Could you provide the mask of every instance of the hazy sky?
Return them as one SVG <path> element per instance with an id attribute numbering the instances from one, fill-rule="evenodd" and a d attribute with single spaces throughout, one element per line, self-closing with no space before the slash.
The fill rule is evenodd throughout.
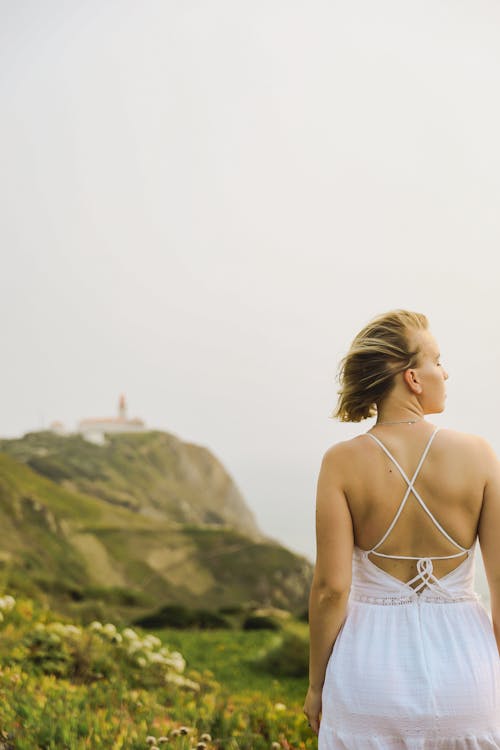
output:
<path id="1" fill-rule="evenodd" d="M 130 415 L 143 417 L 147 424 L 209 447 L 232 474 L 264 531 L 315 560 L 314 515 L 316 481 L 322 455 L 330 444 L 368 430 L 373 421 L 343 426 L 328 417 L 336 402 L 335 369 L 356 332 L 374 315 L 397 306 L 427 313 L 449 374 L 447 412 L 429 419 L 437 424 L 484 435 L 500 452 L 499 419 L 498 255 L 500 234 L 500 6 L 497 2 L 317 1 L 160 0 L 33 1 L 0 2 L 0 245 L 4 254 L 0 282 L 3 328 L 2 436 L 17 436 L 60 419 L 73 429 L 80 417 L 115 414 L 119 393 L 126 393 Z"/>

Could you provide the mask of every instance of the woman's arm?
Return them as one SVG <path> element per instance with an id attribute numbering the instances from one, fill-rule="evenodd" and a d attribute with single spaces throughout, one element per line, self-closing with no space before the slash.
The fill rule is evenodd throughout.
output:
<path id="1" fill-rule="evenodd" d="M 352 521 L 344 489 L 343 472 L 346 466 L 346 444 L 340 443 L 329 449 L 323 457 L 317 484 L 316 515 L 316 529 L 317 551 L 315 568 L 309 598 L 309 629 L 310 633 L 309 688 L 303 708 L 315 733 L 319 731 L 319 714 L 321 710 L 321 695 L 327 665 L 335 641 L 345 619 L 352 572 L 353 532 Z"/>
<path id="2" fill-rule="evenodd" d="M 478 534 L 483 561 L 490 592 L 492 620 L 498 650 L 500 655 L 500 524 L 500 463 L 493 449 L 486 440 L 480 438 L 486 461 L 486 477 L 483 497 L 483 501 L 478 530 Z"/>

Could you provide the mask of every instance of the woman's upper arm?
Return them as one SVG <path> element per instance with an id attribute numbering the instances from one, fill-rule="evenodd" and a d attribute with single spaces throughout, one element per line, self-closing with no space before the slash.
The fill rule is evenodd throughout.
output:
<path id="1" fill-rule="evenodd" d="M 499 542 L 500 532 L 500 463 L 493 449 L 487 441 L 481 438 L 482 449 L 486 460 L 486 478 L 483 496 L 483 501 L 478 530 L 479 541 L 487 579 L 491 594 L 492 606 L 500 606 L 500 546 Z"/>
<path id="2" fill-rule="evenodd" d="M 317 551 L 313 585 L 333 593 L 344 593 L 349 590 L 351 584 L 353 541 L 353 532 L 352 521 L 344 489 L 343 479 L 346 468 L 346 449 L 344 444 L 340 443 L 327 450 L 323 457 L 317 484 L 316 511 L 316 533 Z"/>

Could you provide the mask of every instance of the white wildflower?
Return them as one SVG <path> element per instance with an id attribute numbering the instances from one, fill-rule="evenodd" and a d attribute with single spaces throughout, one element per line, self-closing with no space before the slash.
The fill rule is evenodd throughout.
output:
<path id="1" fill-rule="evenodd" d="M 131 628 L 127 627 L 122 632 L 122 637 L 125 639 L 133 641 L 139 638 L 138 634 Z"/>
<path id="2" fill-rule="evenodd" d="M 81 629 L 78 627 L 70 624 L 66 624 L 58 622 L 54 622 L 49 624 L 47 628 L 49 632 L 54 633 L 63 638 L 80 637 L 81 633 Z"/>
<path id="3" fill-rule="evenodd" d="M 130 655 L 134 653 L 142 648 L 142 644 L 138 641 L 130 641 L 127 645 L 127 653 Z"/>
<path id="4" fill-rule="evenodd" d="M 15 598 L 10 595 L 6 595 L 0 598 L 0 610 L 3 610 L 5 612 L 11 611 L 15 605 Z"/>
<path id="5" fill-rule="evenodd" d="M 200 685 L 196 682 L 193 681 L 174 673 L 166 673 L 164 677 L 165 682 L 173 684 L 180 686 L 189 688 L 195 691 L 200 691 Z"/>
<path id="6" fill-rule="evenodd" d="M 160 647 L 162 644 L 161 640 L 157 637 L 153 635 L 149 634 L 148 633 L 143 640 L 144 645 L 145 644 L 149 644 L 153 647 Z"/>
<path id="7" fill-rule="evenodd" d="M 151 664 L 152 663 L 165 663 L 165 660 L 163 656 L 157 652 L 147 652 L 147 657 Z"/>
<path id="8" fill-rule="evenodd" d="M 186 662 L 180 653 L 174 652 L 163 658 L 165 659 L 164 663 L 169 666 L 176 670 L 177 672 L 181 673 L 185 670 Z"/>
<path id="9" fill-rule="evenodd" d="M 97 621 L 92 621 L 94 622 L 90 623 L 89 628 L 91 630 L 97 631 L 101 631 L 103 628 L 103 626 L 101 622 Z"/>

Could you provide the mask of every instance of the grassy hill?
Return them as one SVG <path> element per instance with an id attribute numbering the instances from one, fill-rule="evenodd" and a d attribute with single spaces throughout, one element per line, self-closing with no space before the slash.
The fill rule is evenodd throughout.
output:
<path id="1" fill-rule="evenodd" d="M 4 531 L 0 540 L 0 584 L 6 590 L 34 597 L 61 611 L 86 621 L 110 616 L 120 623 L 169 603 L 212 609 L 250 602 L 297 611 L 305 609 L 312 570 L 310 562 L 264 536 L 258 529 L 236 488 L 218 461 L 206 449 L 181 443 L 175 437 L 159 432 L 111 436 L 106 446 L 91 445 L 78 436 L 63 437 L 46 432 L 29 434 L 19 440 L 0 440 L 0 521 Z"/>
<path id="2" fill-rule="evenodd" d="M 4 452 L 67 489 L 74 490 L 99 498 L 112 505 L 135 511 L 149 518 L 189 523 L 228 525 L 250 536 L 263 537 L 251 512 L 234 482 L 221 463 L 207 448 L 182 441 L 174 435 L 159 431 L 108 435 L 106 444 L 101 446 L 88 442 L 79 435 L 63 436 L 47 431 L 29 433 L 19 439 L 0 439 L 0 452 Z"/>

